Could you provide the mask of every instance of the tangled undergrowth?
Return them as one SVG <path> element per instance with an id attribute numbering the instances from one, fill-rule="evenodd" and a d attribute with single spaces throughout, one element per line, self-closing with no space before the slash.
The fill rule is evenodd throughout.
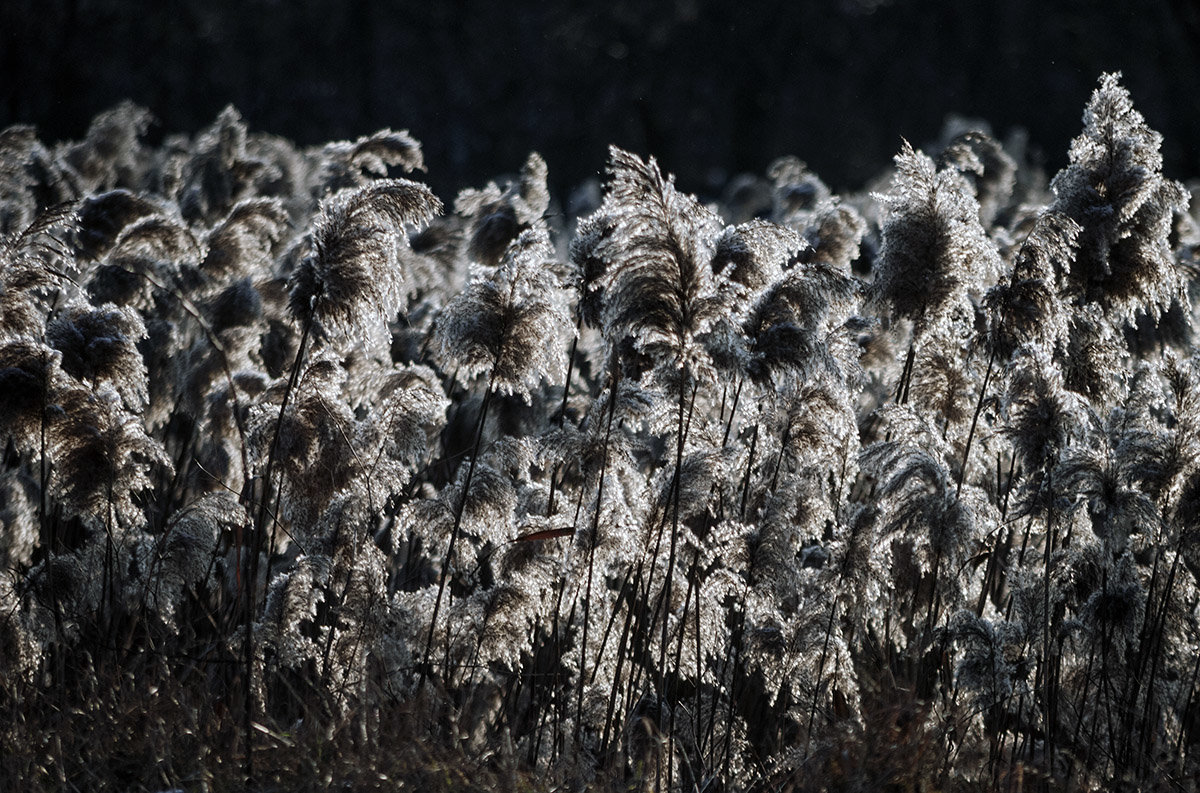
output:
<path id="1" fill-rule="evenodd" d="M 0 732 L 3 790 L 443 789 L 854 790 L 1194 789 L 1199 762 L 1200 368 L 1193 332 L 1199 229 L 1184 186 L 1163 176 L 1159 145 L 1115 75 L 1102 76 L 1065 169 L 1047 181 L 1019 147 L 962 124 L 926 153 L 905 144 L 875 192 L 837 197 L 797 159 L 787 157 L 708 204 L 680 191 L 654 160 L 612 148 L 603 189 L 578 191 L 567 218 L 547 190 L 545 162 L 532 153 L 516 176 L 462 191 L 449 207 L 411 175 L 423 168 L 420 143 L 395 130 L 309 149 L 249 129 L 232 108 L 201 133 L 145 143 L 148 112 L 127 104 L 96 117 L 84 141 L 45 145 L 28 126 L 0 131 Z"/>

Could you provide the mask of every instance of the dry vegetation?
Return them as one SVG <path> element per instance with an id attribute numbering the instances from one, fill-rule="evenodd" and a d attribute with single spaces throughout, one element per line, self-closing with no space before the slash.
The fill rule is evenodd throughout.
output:
<path id="1" fill-rule="evenodd" d="M 2 790 L 323 789 L 920 790 L 1195 789 L 1200 737 L 1200 359 L 1192 343 L 1198 228 L 1184 186 L 1163 176 L 1159 143 L 1114 75 L 1102 76 L 1065 169 L 1050 180 L 983 131 L 953 128 L 929 155 L 905 144 L 875 193 L 839 197 L 791 157 L 706 205 L 679 190 L 656 162 L 613 148 L 601 192 L 574 218 L 555 210 L 541 157 L 532 153 L 517 176 L 460 192 L 450 208 L 412 176 L 423 167 L 420 143 L 393 130 L 310 149 L 248 129 L 232 108 L 200 134 L 144 144 L 148 113 L 126 104 L 96 118 L 84 141 L 46 145 L 26 126 L 0 131 L 0 733 Z"/>

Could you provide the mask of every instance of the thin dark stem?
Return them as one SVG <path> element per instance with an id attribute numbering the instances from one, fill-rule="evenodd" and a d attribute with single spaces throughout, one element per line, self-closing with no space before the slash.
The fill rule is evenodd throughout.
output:
<path id="1" fill-rule="evenodd" d="M 563 427 L 569 397 L 571 381 L 577 349 L 578 340 L 582 325 L 582 312 L 577 312 L 576 334 L 572 341 L 568 362 L 568 366 L 563 388 L 563 397 L 556 419 L 556 423 L 559 428 Z M 555 464 L 550 477 L 550 491 L 547 501 L 546 516 L 552 515 L 554 506 L 556 493 L 559 485 L 559 474 L 562 468 L 562 462 L 560 461 Z"/>
<path id="2" fill-rule="evenodd" d="M 575 336 L 572 340 L 571 348 L 569 353 L 568 364 L 563 390 L 563 397 L 557 417 L 557 425 L 561 427 L 564 421 L 570 392 L 571 380 L 573 372 L 576 355 L 579 336 L 582 326 L 582 313 L 580 310 L 577 314 L 576 331 Z"/>
<path id="3" fill-rule="evenodd" d="M 104 577 L 102 589 L 101 611 L 101 631 L 102 635 L 107 632 L 111 625 L 115 583 L 114 578 L 115 550 L 113 538 L 113 484 L 111 476 L 107 483 L 107 494 L 105 518 L 105 548 Z"/>
<path id="4" fill-rule="evenodd" d="M 830 608 L 830 612 L 827 622 L 818 664 L 816 680 L 813 687 L 813 693 L 805 739 L 804 757 L 806 761 L 809 753 L 823 673 L 837 608 L 836 591 Z"/>
<path id="5" fill-rule="evenodd" d="M 913 371 L 915 356 L 915 335 L 910 341 L 896 394 L 896 401 L 900 404 L 907 404 L 909 388 L 911 381 Z"/>
<path id="6" fill-rule="evenodd" d="M 787 451 L 788 445 L 790 438 L 791 422 L 790 419 L 784 429 L 781 440 L 780 449 L 777 455 L 772 476 L 770 487 L 770 492 L 774 492 L 776 489 L 780 470 Z"/>
<path id="7" fill-rule="evenodd" d="M 247 574 L 243 583 L 245 602 L 244 643 L 244 729 L 246 746 L 245 775 L 248 784 L 253 778 L 252 726 L 253 720 L 253 626 L 255 607 L 255 595 L 259 558 L 268 514 L 272 517 L 271 539 L 267 549 L 267 575 L 270 575 L 270 557 L 275 538 L 275 511 L 270 506 L 273 493 L 272 480 L 281 430 L 287 408 L 298 378 L 312 327 L 316 304 L 315 300 L 311 305 L 303 326 L 300 342 L 281 404 L 268 454 L 268 460 L 265 468 L 258 512 L 252 531 L 250 547 L 246 559 Z"/>
<path id="8" fill-rule="evenodd" d="M 684 599 L 684 606 L 680 621 L 680 628 L 676 641 L 676 646 L 674 656 L 674 677 L 679 678 L 682 655 L 682 649 L 685 638 L 685 628 L 691 604 L 692 593 L 694 589 L 698 590 L 699 584 L 698 565 L 699 559 L 695 558 L 692 563 L 687 576 L 688 584 Z M 675 723 L 678 708 L 672 703 L 667 729 L 668 739 L 668 758 L 674 757 Z M 669 758 L 668 774 L 668 789 L 671 789 L 674 761 Z M 697 687 L 701 679 L 697 678 Z"/>
<path id="9" fill-rule="evenodd" d="M 614 366 L 614 374 L 610 387 L 610 395 L 604 440 L 602 445 L 601 466 L 597 491 L 597 499 L 587 543 L 588 551 L 588 571 L 584 597 L 580 661 L 575 732 L 575 739 L 578 744 L 583 722 L 583 699 L 591 603 L 595 561 L 595 552 L 598 536 L 607 468 L 608 452 L 617 397 L 619 371 Z"/>
<path id="10" fill-rule="evenodd" d="M 1180 729 L 1176 742 L 1175 753 L 1182 759 L 1185 736 L 1189 736 L 1189 730 L 1186 725 L 1190 722 L 1195 701 L 1195 695 L 1197 679 L 1200 678 L 1200 653 L 1197 653 L 1187 688 L 1186 701 L 1180 722 L 1184 727 Z"/>
<path id="11" fill-rule="evenodd" d="M 968 467 L 972 443 L 976 430 L 979 417 L 987 394 L 987 390 L 994 365 L 995 354 L 994 348 L 989 357 L 984 379 L 980 390 L 980 394 L 976 405 L 966 443 L 962 461 L 956 486 L 956 497 L 960 494 Z"/>
<path id="12" fill-rule="evenodd" d="M 682 462 L 686 431 L 684 413 L 687 400 L 681 387 L 678 405 L 678 425 L 675 468 L 673 483 L 672 517 L 671 532 L 663 594 L 664 604 L 661 641 L 658 660 L 662 687 L 660 691 L 665 695 L 666 678 L 665 657 L 668 638 L 669 616 L 671 608 L 672 581 L 679 533 L 679 521 Z M 692 412 L 688 410 L 688 423 Z"/>
<path id="13" fill-rule="evenodd" d="M 1044 554 L 1043 627 L 1043 653 L 1045 696 L 1044 707 L 1046 754 L 1049 774 L 1053 777 L 1054 736 L 1054 710 L 1052 706 L 1054 692 L 1050 646 L 1050 573 L 1053 554 L 1055 535 L 1054 523 L 1050 521 L 1047 529 L 1046 546 Z"/>
<path id="14" fill-rule="evenodd" d="M 934 563 L 932 569 L 930 598 L 917 652 L 924 653 L 929 639 L 932 635 L 935 622 L 939 619 L 940 603 L 940 588 L 938 584 L 938 579 L 941 572 L 941 564 L 943 556 L 942 547 L 940 546 L 935 550 Z M 923 659 L 919 657 L 918 662 L 919 669 L 918 678 L 918 693 L 924 690 L 924 684 L 928 682 L 927 676 L 930 671 Z"/>
<path id="15" fill-rule="evenodd" d="M 39 472 L 40 476 L 40 488 L 38 506 L 39 525 L 48 553 L 52 554 L 57 552 L 57 538 L 50 533 L 50 528 L 47 524 L 47 501 L 48 467 L 46 451 L 46 440 L 49 376 L 48 368 L 49 362 L 49 355 L 43 349 L 41 370 L 43 377 L 41 392 L 40 438 Z M 57 591 L 54 591 L 53 597 L 56 614 L 58 609 Z"/>
<path id="16" fill-rule="evenodd" d="M 618 643 L 618 650 L 616 656 L 616 666 L 607 704 L 600 745 L 600 756 L 604 757 L 608 754 L 610 729 L 615 711 L 616 701 L 620 688 L 621 675 L 626 656 L 626 652 L 632 623 L 632 604 L 631 602 L 626 618 L 623 623 L 622 634 Z M 622 601 L 622 597 L 617 597 L 614 616 Z M 633 581 L 633 591 L 636 592 L 639 584 L 635 577 Z"/>
<path id="17" fill-rule="evenodd" d="M 744 381 L 739 377 L 738 381 L 729 415 L 723 435 L 722 442 L 723 447 L 727 444 L 737 410 Z"/>
<path id="18" fill-rule="evenodd" d="M 1151 629 L 1146 651 L 1150 656 L 1150 672 L 1146 687 L 1143 721 L 1143 745 L 1146 750 L 1142 755 L 1147 756 L 1151 737 L 1150 725 L 1152 721 L 1155 683 L 1158 675 L 1160 661 L 1163 654 L 1163 635 L 1180 559 L 1180 542 L 1175 549 L 1176 553 L 1166 581 L 1160 609 Z"/>
<path id="19" fill-rule="evenodd" d="M 267 463 L 264 470 L 262 490 L 259 508 L 255 523 L 255 534 L 252 540 L 253 545 L 248 563 L 250 574 L 247 586 L 253 587 L 257 574 L 258 555 L 267 517 L 274 514 L 276 510 L 272 509 L 271 502 L 276 495 L 272 483 L 274 469 L 277 459 L 278 445 L 286 411 L 298 380 L 314 319 L 315 301 L 305 320 L 297 352 L 282 399 L 278 417 L 269 449 Z M 270 554 L 274 546 L 277 521 L 273 518 L 270 542 L 267 549 L 268 557 L 267 575 L 270 576 Z"/>
<path id="20" fill-rule="evenodd" d="M 477 423 L 472 454 L 460 497 L 456 506 L 453 524 L 440 572 L 438 590 L 427 636 L 418 688 L 422 688 L 431 670 L 433 638 L 442 601 L 445 592 L 449 569 L 452 563 L 455 546 L 460 532 L 462 517 L 469 494 L 471 484 L 478 459 L 483 432 L 493 392 L 495 377 L 495 368 L 493 366 Z M 447 669 L 447 680 L 450 673 Z"/>
<path id="21" fill-rule="evenodd" d="M 750 488 L 750 483 L 753 463 L 757 446 L 759 427 L 759 423 L 756 423 L 752 431 L 750 447 L 748 454 L 746 467 L 743 478 L 741 490 L 742 489 L 739 513 L 739 520 L 744 521 L 746 509 Z"/>

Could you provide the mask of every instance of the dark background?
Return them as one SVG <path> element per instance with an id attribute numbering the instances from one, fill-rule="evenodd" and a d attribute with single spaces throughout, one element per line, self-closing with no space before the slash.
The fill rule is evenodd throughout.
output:
<path id="1" fill-rule="evenodd" d="M 229 102 L 240 108 L 251 129 L 282 134 L 306 144 L 359 136 L 386 126 L 409 129 L 424 145 L 430 183 L 443 196 L 518 168 L 530 149 L 544 153 L 556 194 L 603 169 L 608 142 L 656 155 L 687 189 L 704 191 L 738 170 L 762 171 L 779 154 L 797 154 L 838 190 L 857 188 L 888 164 L 904 136 L 917 144 L 933 139 L 950 111 L 989 120 L 998 136 L 1020 125 L 1043 155 L 1050 174 L 1065 163 L 1069 139 L 1079 132 L 1084 104 L 1102 71 L 1122 70 L 1137 107 L 1163 136 L 1168 176 L 1184 179 L 1200 175 L 1200 16 L 1194 0 L 841 0 L 743 3 L 688 0 L 655 4 L 630 0 L 507 3 L 472 0 L 384 3 L 361 0 L 163 0 L 136 4 L 104 0 L 1 0 L 0 5 L 0 124 L 34 122 L 45 141 L 81 137 L 92 115 L 126 97 L 148 107 L 160 121 L 155 133 L 200 130 Z"/>

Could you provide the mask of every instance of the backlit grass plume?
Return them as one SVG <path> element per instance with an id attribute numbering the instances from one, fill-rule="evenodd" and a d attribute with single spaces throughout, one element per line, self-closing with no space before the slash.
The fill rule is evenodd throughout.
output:
<path id="1" fill-rule="evenodd" d="M 43 326 L 48 309 L 45 305 L 47 294 L 65 275 L 60 268 L 69 255 L 66 245 L 60 241 L 61 227 L 71 225 L 75 215 L 75 207 L 70 204 L 60 204 L 43 211 L 27 225 L 7 235 L 0 235 L 0 335 L 27 334 Z"/>
<path id="2" fill-rule="evenodd" d="M 94 389 L 78 387 L 64 391 L 57 403 L 61 413 L 50 425 L 51 453 L 54 461 L 52 490 L 59 501 L 74 514 L 101 525 L 117 521 L 123 525 L 137 525 L 142 512 L 134 497 L 152 486 L 151 473 L 155 468 L 170 470 L 171 464 L 160 443 L 147 435 L 138 416 L 127 409 L 113 386 L 103 383 Z"/>
<path id="3" fill-rule="evenodd" d="M 98 307 L 82 304 L 73 304 L 60 311 L 47 326 L 46 339 L 61 355 L 61 366 L 67 374 L 94 387 L 106 382 L 115 389 L 128 409 L 137 413 L 145 409 L 148 399 L 146 367 L 137 346 L 147 335 L 142 318 L 133 309 L 108 304 Z"/>
<path id="4" fill-rule="evenodd" d="M 379 179 L 364 187 L 338 193 L 323 202 L 312 231 L 312 253 L 303 260 L 291 278 L 289 288 L 289 307 L 293 317 L 303 324 L 314 319 L 330 330 L 360 327 L 372 316 L 387 321 L 401 308 L 403 277 L 397 265 L 397 245 L 407 245 L 406 227 L 424 222 L 442 211 L 441 203 L 426 186 L 403 179 Z"/>
<path id="5" fill-rule="evenodd" d="M 469 379 L 481 373 L 488 373 L 493 387 L 501 393 L 519 395 L 528 400 L 532 389 L 545 377 L 561 379 L 566 361 L 554 342 L 570 336 L 572 324 L 565 305 L 565 294 L 559 283 L 553 251 L 545 231 L 528 230 L 522 233 L 509 247 L 499 265 L 491 272 L 481 270 L 462 292 L 450 301 L 439 316 L 435 333 L 443 357 L 459 370 L 459 377 Z"/>
<path id="6" fill-rule="evenodd" d="M 989 351 L 1002 361 L 1008 360 L 1019 347 L 1026 344 L 1039 343 L 1051 346 L 1066 336 L 1066 312 L 1058 293 L 1056 273 L 1067 267 L 1074 252 L 1080 226 L 1064 214 L 1049 211 L 1038 218 L 1017 250 L 1010 277 L 987 292 L 985 306 L 990 310 L 986 335 Z"/>
<path id="7" fill-rule="evenodd" d="M 956 302 L 964 298 L 967 287 L 995 277 L 999 270 L 999 257 L 980 222 L 978 203 L 960 173 L 951 167 L 939 171 L 928 156 L 913 149 L 907 142 L 897 157 L 892 193 L 876 196 L 887 208 L 881 229 L 882 245 L 876 265 L 873 291 L 876 299 L 891 309 L 895 318 L 912 320 L 918 338 L 945 317 Z"/>
<path id="8" fill-rule="evenodd" d="M 397 167 L 406 172 L 425 169 L 421 144 L 405 130 L 397 131 L 383 129 L 369 136 L 362 137 L 353 142 L 347 141 L 328 143 L 321 151 L 321 172 L 317 181 L 324 190 L 331 191 L 364 186 L 374 180 L 387 176 L 389 167 Z"/>
<path id="9" fill-rule="evenodd" d="M 704 197 L 690 196 L 650 158 L 611 148 L 607 174 L 553 212 L 546 161 L 533 153 L 519 173 L 461 191 L 449 216 L 427 186 L 387 175 L 423 166 L 419 142 L 395 130 L 312 147 L 252 131 L 231 107 L 198 135 L 145 136 L 148 114 L 129 104 L 98 117 L 83 142 L 44 146 L 27 125 L 0 132 L 0 790 L 95 790 L 359 788 L 656 790 L 665 793 L 762 790 L 1192 790 L 1200 770 L 1200 356 L 1191 333 L 1200 231 L 1178 184 L 1163 179 L 1159 144 L 1112 75 L 1103 77 L 1054 191 L 1022 151 L 952 123 L 935 160 L 905 144 L 886 194 L 836 194 L 793 155 Z"/>
<path id="10" fill-rule="evenodd" d="M 57 391 L 64 385 L 64 375 L 60 367 L 61 354 L 51 347 L 33 339 L 14 337 L 0 342 L 0 434 L 17 449 L 38 448 L 39 442 L 44 444 L 44 425 L 50 410 L 57 400 Z"/>
<path id="11" fill-rule="evenodd" d="M 1184 286 L 1169 240 L 1173 213 L 1185 211 L 1189 199 L 1183 185 L 1162 176 L 1161 135 L 1149 128 L 1141 114 L 1134 109 L 1129 92 L 1120 84 L 1120 73 L 1103 74 L 1084 112 L 1084 132 L 1070 143 L 1070 165 L 1054 177 L 1051 187 L 1056 197 L 1054 209 L 1064 213 L 1081 226 L 1079 253 L 1061 275 L 1070 295 L 1080 303 L 1096 302 L 1119 318 L 1132 319 L 1138 310 L 1149 312 L 1152 320 L 1164 311 Z"/>
<path id="12" fill-rule="evenodd" d="M 455 213 L 467 220 L 465 252 L 470 261 L 491 266 L 498 264 L 506 249 L 522 232 L 543 225 L 549 202 L 549 193 L 546 186 L 547 166 L 541 156 L 535 152 L 529 155 L 518 178 L 503 188 L 492 182 L 482 189 L 468 189 L 461 192 L 455 202 Z"/>
<path id="13" fill-rule="evenodd" d="M 718 218 L 691 197 L 676 190 L 672 179 L 664 177 L 653 158 L 646 162 L 632 154 L 612 146 L 610 152 L 608 192 L 601 211 L 612 217 L 613 232 L 599 242 L 596 251 L 608 264 L 602 281 L 605 298 L 605 333 L 614 345 L 629 335 L 639 351 L 651 357 L 660 373 L 677 382 L 709 367 L 708 358 L 696 338 L 721 316 L 709 265 L 721 227 Z"/>
<path id="14" fill-rule="evenodd" d="M 205 238 L 207 250 L 199 268 L 208 276 L 226 283 L 237 278 L 248 276 L 271 264 L 274 245 L 279 242 L 288 226 L 288 218 L 280 201 L 269 198 L 251 198 L 240 202 L 231 209 L 229 213 Z"/>

